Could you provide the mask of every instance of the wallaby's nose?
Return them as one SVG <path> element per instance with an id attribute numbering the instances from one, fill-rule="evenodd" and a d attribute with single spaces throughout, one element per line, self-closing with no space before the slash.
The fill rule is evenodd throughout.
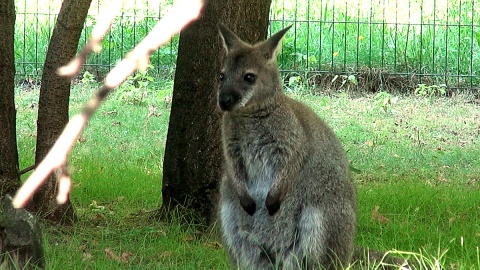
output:
<path id="1" fill-rule="evenodd" d="M 239 98 L 232 94 L 233 93 L 220 92 L 218 100 L 219 106 L 222 111 L 231 111 L 235 106 L 237 103 L 238 99 Z"/>

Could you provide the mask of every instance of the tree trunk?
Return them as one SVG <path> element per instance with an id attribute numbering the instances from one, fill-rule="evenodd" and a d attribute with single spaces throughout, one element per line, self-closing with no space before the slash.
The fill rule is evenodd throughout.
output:
<path id="1" fill-rule="evenodd" d="M 42 82 L 40 92 L 37 126 L 37 134 L 35 164 L 39 164 L 46 155 L 54 143 L 61 133 L 68 121 L 69 100 L 71 81 L 57 75 L 56 70 L 60 67 L 68 63 L 76 54 L 79 40 L 85 19 L 92 0 L 64 0 L 61 7 L 52 35 L 49 45 L 42 75 Z M 54 222 L 69 224 L 74 220 L 75 216 L 70 201 L 63 205 L 57 205 L 55 197 L 57 186 L 55 176 L 52 175 L 33 198 L 33 203 L 27 207 L 42 217 Z"/>
<path id="2" fill-rule="evenodd" d="M 20 185 L 17 144 L 16 137 L 16 115 L 14 99 L 14 78 L 15 74 L 14 57 L 14 36 L 15 14 L 14 0 L 2 0 L 0 3 L 0 87 L 0 198 L 7 194 L 14 194 L 16 190 Z"/>
<path id="3" fill-rule="evenodd" d="M 218 75 L 220 71 L 221 64 L 222 46 L 218 34 L 217 23 L 222 22 L 248 42 L 255 42 L 265 39 L 267 34 L 270 0 L 208 0 L 204 8 L 202 17 L 181 32 L 180 37 L 174 85 L 173 98 L 163 168 L 162 198 L 163 208 L 169 211 L 178 208 L 185 209 L 194 214 L 195 222 L 203 224 L 209 224 L 214 220 L 217 207 L 218 184 L 221 176 L 223 163 L 221 146 L 220 113 L 217 104 Z"/>

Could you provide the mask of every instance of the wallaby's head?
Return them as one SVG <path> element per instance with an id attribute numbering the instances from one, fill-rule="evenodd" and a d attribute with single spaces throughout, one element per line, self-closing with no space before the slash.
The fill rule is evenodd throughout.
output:
<path id="1" fill-rule="evenodd" d="M 276 61 L 276 55 L 281 43 L 282 38 L 291 26 L 279 31 L 268 39 L 255 45 L 251 45 L 243 41 L 224 25 L 219 23 L 218 28 L 222 39 L 226 54 L 219 78 L 218 104 L 222 111 L 229 111 L 240 110 L 246 108 L 256 108 L 282 89 L 280 82 L 279 74 Z"/>

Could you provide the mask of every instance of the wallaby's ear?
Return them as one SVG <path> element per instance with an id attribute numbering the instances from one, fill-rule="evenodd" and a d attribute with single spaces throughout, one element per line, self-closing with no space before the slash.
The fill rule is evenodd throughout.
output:
<path id="1" fill-rule="evenodd" d="M 227 52 L 231 52 L 230 51 L 235 48 L 241 47 L 244 43 L 238 36 L 229 29 L 222 23 L 218 23 L 217 27 L 218 27 L 220 35 L 222 39 L 224 48 L 225 48 Z"/>
<path id="2" fill-rule="evenodd" d="M 283 38 L 286 33 L 292 26 L 293 25 L 290 25 L 271 36 L 271 37 L 260 44 L 262 50 L 263 50 L 268 61 L 275 61 L 276 59 L 277 52 L 278 52 L 281 46 L 281 42 Z"/>

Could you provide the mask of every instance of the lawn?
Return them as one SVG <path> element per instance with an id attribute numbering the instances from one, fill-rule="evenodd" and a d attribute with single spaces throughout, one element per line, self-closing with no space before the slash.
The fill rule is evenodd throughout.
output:
<path id="1" fill-rule="evenodd" d="M 480 160 L 477 155 L 480 148 L 480 107 L 471 97 L 459 95 L 452 98 L 386 94 L 357 94 L 337 92 L 309 94 L 305 91 L 293 91 L 288 93 L 310 106 L 331 125 L 344 145 L 351 163 L 352 173 L 358 189 L 359 219 L 357 245 L 380 250 L 389 250 L 418 264 L 416 269 L 432 269 L 437 264 L 449 269 L 480 269 Z M 170 104 L 165 101 L 165 97 L 171 95 L 172 81 L 144 84 L 134 88 L 128 80 L 98 111 L 77 143 L 70 157 L 74 183 L 71 198 L 80 221 L 72 227 L 64 228 L 44 224 L 44 242 L 48 269 L 228 269 L 228 261 L 216 228 L 201 228 L 185 222 L 186 218 L 178 215 L 176 221 L 166 223 L 153 215 L 161 204 L 161 184 L 163 155 L 168 125 Z M 16 93 L 19 150 L 21 168 L 33 165 L 38 89 L 19 89 Z M 79 112 L 82 104 L 92 95 L 95 83 L 87 78 L 73 87 L 71 99 L 71 113 Z"/>

